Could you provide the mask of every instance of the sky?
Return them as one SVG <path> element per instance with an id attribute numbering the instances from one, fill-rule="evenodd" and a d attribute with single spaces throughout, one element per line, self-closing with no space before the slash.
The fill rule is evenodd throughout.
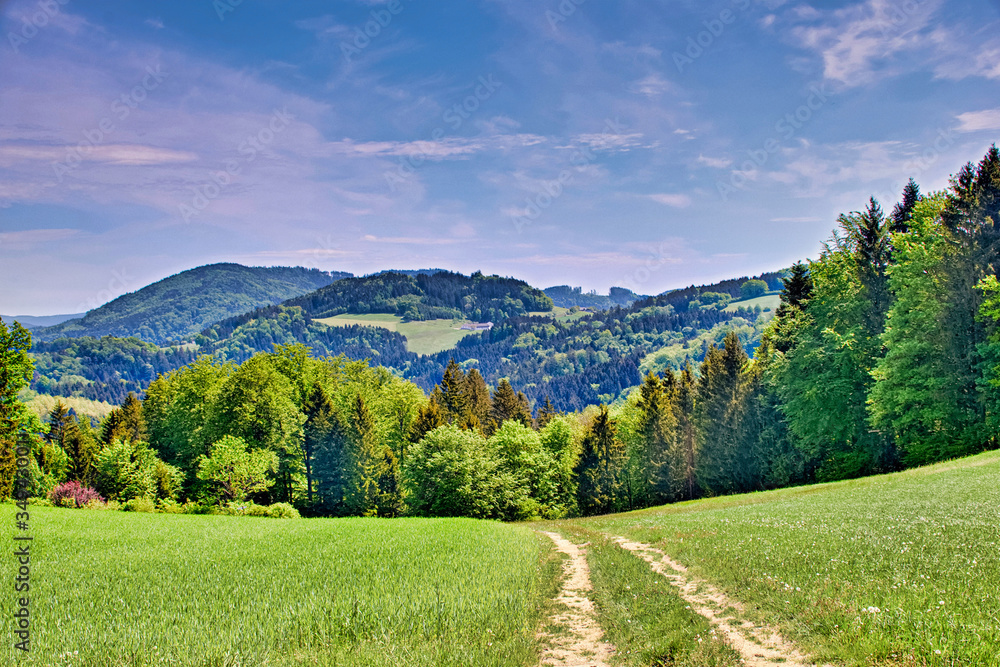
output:
<path id="1" fill-rule="evenodd" d="M 851 2 L 764 0 L 346 0 L 321 2 L 264 0 L 0 0 L 0 313 L 30 315 L 82 312 L 182 270 L 224 260 L 255 266 L 302 266 L 364 274 L 386 269 L 442 268 L 518 277 L 538 287 L 566 284 L 604 293 L 615 284 L 643 294 L 777 269 L 818 255 L 841 213 L 862 209 L 873 195 L 889 210 L 911 176 L 925 192 L 947 188 L 949 176 L 982 156 L 1000 134 L 1000 1 L 870 0 Z"/>

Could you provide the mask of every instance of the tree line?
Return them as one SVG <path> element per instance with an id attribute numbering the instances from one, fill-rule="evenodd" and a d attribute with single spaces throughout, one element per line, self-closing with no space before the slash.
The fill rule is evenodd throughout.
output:
<path id="1" fill-rule="evenodd" d="M 525 387 L 504 378 L 489 384 L 476 364 L 455 355 L 429 393 L 384 367 L 339 356 L 316 357 L 302 344 L 280 346 L 237 364 L 206 355 L 151 382 L 142 400 L 130 394 L 97 430 L 89 430 L 58 404 L 44 425 L 21 407 L 15 397 L 31 376 L 30 335 L 18 326 L 3 328 L 4 364 L 0 382 L 0 493 L 9 493 L 14 430 L 34 434 L 35 493 L 68 478 L 89 484 L 110 498 L 149 497 L 165 503 L 186 499 L 200 506 L 249 500 L 291 503 L 305 513 L 334 516 L 464 516 L 517 520 L 603 513 L 688 499 L 881 473 L 971 454 L 998 446 L 997 392 L 1000 387 L 1000 286 L 996 274 L 1000 236 L 1000 155 L 994 145 L 979 163 L 964 166 L 946 191 L 924 194 L 912 180 L 890 213 L 872 198 L 862 210 L 843 214 L 817 260 L 795 265 L 782 281 L 781 304 L 751 358 L 735 329 L 706 351 L 703 361 L 646 375 L 625 398 L 564 413 L 547 397 L 532 402 Z M 678 317 L 674 307 L 648 305 L 639 311 L 653 317 Z M 562 335 L 525 319 L 531 334 Z"/>

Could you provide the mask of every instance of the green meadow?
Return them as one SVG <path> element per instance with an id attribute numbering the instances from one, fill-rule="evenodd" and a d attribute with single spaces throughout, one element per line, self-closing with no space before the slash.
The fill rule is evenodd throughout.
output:
<path id="1" fill-rule="evenodd" d="M 716 585 L 751 611 L 751 620 L 777 626 L 785 636 L 822 661 L 849 666 L 886 665 L 990 667 L 1000 665 L 1000 451 L 885 476 L 738 496 L 720 497 L 629 513 L 567 522 L 567 528 L 578 532 L 578 539 L 601 539 L 604 534 L 623 535 L 655 546 L 689 567 L 691 574 Z M 592 558 L 596 578 L 620 579 L 616 573 L 626 571 L 619 561 L 637 558 L 621 549 L 612 569 Z"/>
<path id="2" fill-rule="evenodd" d="M 314 320 L 329 326 L 350 326 L 355 325 L 379 327 L 398 332 L 407 339 L 406 348 L 411 352 L 422 355 L 434 354 L 454 347 L 461 339 L 474 332 L 459 329 L 463 321 L 446 319 L 404 322 L 400 316 L 386 314 L 345 314 Z"/>
<path id="3" fill-rule="evenodd" d="M 738 658 L 649 565 L 608 539 L 616 534 L 654 545 L 688 567 L 690 575 L 705 580 L 744 604 L 747 621 L 772 626 L 816 660 L 838 666 L 1000 667 L 1000 451 L 889 475 L 737 496 L 713 498 L 616 515 L 533 524 L 505 524 L 464 519 L 270 519 L 31 508 L 32 651 L 19 656 L 9 642 L 0 651 L 4 664 L 76 666 L 175 665 L 535 665 L 542 650 L 535 633 L 545 625 L 560 579 L 560 558 L 533 528 L 558 530 L 587 549 L 597 618 L 618 651 L 612 664 L 629 666 L 736 667 Z M 5 558 L 0 586 L 13 589 L 13 559 Z M 13 530 L 15 507 L 0 505 L 0 520 Z"/>
<path id="4" fill-rule="evenodd" d="M 120 665 L 531 665 L 538 659 L 535 630 L 557 566 L 549 554 L 548 540 L 525 527 L 462 519 L 343 519 L 275 520 L 241 517 L 148 514 L 42 508 L 31 509 L 31 579 L 32 647 L 25 658 L 7 640 L 0 652 L 2 664 L 112 667 Z M 13 591 L 13 560 L 5 557 L 0 585 Z M 15 506 L 4 504 L 0 520 L 13 527 Z"/>

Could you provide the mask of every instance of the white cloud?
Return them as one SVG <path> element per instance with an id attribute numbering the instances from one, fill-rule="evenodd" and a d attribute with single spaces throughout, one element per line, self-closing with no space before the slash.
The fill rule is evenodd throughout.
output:
<path id="1" fill-rule="evenodd" d="M 685 208 L 691 205 L 692 201 L 688 195 L 680 194 L 673 194 L 662 193 L 646 195 L 648 198 L 658 203 L 675 208 Z"/>
<path id="2" fill-rule="evenodd" d="M 957 130 L 961 132 L 971 132 L 993 130 L 1000 130 L 1000 108 L 996 108 L 972 112 L 966 112 L 956 116 L 960 124 Z"/>
<path id="3" fill-rule="evenodd" d="M 732 159 L 728 158 L 715 158 L 706 156 L 699 154 L 697 162 L 706 166 L 719 169 L 725 169 L 732 165 Z"/>

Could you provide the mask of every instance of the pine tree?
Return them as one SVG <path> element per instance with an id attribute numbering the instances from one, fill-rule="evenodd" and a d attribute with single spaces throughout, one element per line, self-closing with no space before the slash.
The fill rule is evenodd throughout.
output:
<path id="1" fill-rule="evenodd" d="M 903 234 L 909 231 L 909 223 L 912 218 L 914 208 L 921 198 L 919 188 L 914 179 L 910 178 L 902 193 L 902 201 L 896 204 L 891 215 L 891 220 L 890 231 L 895 234 Z"/>
<path id="2" fill-rule="evenodd" d="M 448 422 L 457 424 L 467 420 L 470 408 L 470 404 L 465 374 L 455 361 L 451 359 L 446 368 L 440 385 L 441 393 L 440 406 Z"/>
<path id="3" fill-rule="evenodd" d="M 515 393 L 508 380 L 505 378 L 500 380 L 492 398 L 491 425 L 489 434 L 495 432 L 506 420 L 515 419 L 528 427 L 532 424 L 530 409 L 527 404 L 527 400 L 523 393 Z"/>
<path id="4" fill-rule="evenodd" d="M 85 430 L 81 429 L 73 411 L 67 408 L 60 399 L 50 412 L 48 417 L 49 431 L 45 436 L 45 441 L 51 445 L 58 447 L 68 456 L 67 478 L 89 485 L 92 481 L 93 465 L 97 450 L 96 444 L 90 434 L 89 429 Z"/>
<path id="5" fill-rule="evenodd" d="M 477 369 L 472 368 L 465 377 L 466 393 L 468 400 L 468 411 L 475 419 L 476 428 L 481 429 L 490 422 L 492 405 L 488 386 L 482 376 Z M 468 419 L 471 423 L 474 420 Z"/>
<path id="6" fill-rule="evenodd" d="M 613 512 L 618 509 L 621 501 L 622 471 L 626 456 L 625 447 L 618 438 L 615 422 L 610 416 L 607 406 L 602 405 L 598 413 L 583 439 L 581 456 L 574 470 L 577 481 L 577 502 L 580 512 L 584 515 L 589 515 Z"/>
<path id="7" fill-rule="evenodd" d="M 423 439 L 426 434 L 447 423 L 437 402 L 431 400 L 425 406 L 421 408 L 416 419 L 413 423 L 408 434 L 408 441 L 412 443 L 416 443 Z"/>
<path id="8" fill-rule="evenodd" d="M 106 445 L 110 445 L 115 440 L 120 440 L 131 444 L 148 441 L 148 434 L 145 421 L 142 412 L 142 403 L 138 400 L 133 392 L 129 392 L 121 405 L 110 413 L 102 425 L 101 441 Z"/>
<path id="9" fill-rule="evenodd" d="M 696 416 L 700 433 L 699 458 L 696 470 L 699 486 L 707 492 L 714 494 L 751 490 L 758 476 L 753 452 L 748 450 L 741 431 L 746 407 L 741 374 L 748 357 L 736 333 L 731 331 L 726 335 L 722 349 L 712 347 L 701 366 Z"/>
<path id="10" fill-rule="evenodd" d="M 307 485 L 307 501 L 309 505 L 313 505 L 314 458 L 319 450 L 330 435 L 335 417 L 335 408 L 332 401 L 320 383 L 315 381 L 308 393 L 302 407 L 302 411 L 306 418 L 303 428 L 303 443 L 302 448 L 305 473 Z"/>
<path id="11" fill-rule="evenodd" d="M 783 289 L 780 295 L 780 304 L 776 311 L 776 317 L 783 317 L 793 309 L 803 309 L 811 296 L 813 289 L 813 285 L 808 266 L 800 262 L 798 262 L 791 267 L 791 275 L 783 281 Z"/>
<path id="12" fill-rule="evenodd" d="M 660 378 L 650 372 L 646 377 L 640 389 L 640 398 L 638 406 L 642 413 L 639 426 L 644 445 L 641 458 L 641 488 L 638 492 L 652 504 L 662 504 L 672 499 L 670 480 L 670 453 L 676 428 L 671 397 Z"/>
<path id="13" fill-rule="evenodd" d="M 352 454 L 351 437 L 348 427 L 335 410 L 329 417 L 329 424 L 323 439 L 316 443 L 313 466 L 319 504 L 328 512 L 336 516 L 347 516 L 352 512 L 347 502 L 354 464 Z"/>
<path id="14" fill-rule="evenodd" d="M 696 473 L 698 462 L 698 433 L 695 412 L 697 404 L 697 386 L 692 368 L 689 361 L 680 374 L 673 403 L 676 427 L 676 434 L 673 440 L 674 446 L 669 457 L 672 495 L 677 499 L 692 499 L 696 497 Z"/>
<path id="15" fill-rule="evenodd" d="M 560 413 L 556 410 L 549 397 L 546 395 L 542 404 L 537 411 L 535 420 L 536 426 L 539 430 L 543 429 Z"/>

